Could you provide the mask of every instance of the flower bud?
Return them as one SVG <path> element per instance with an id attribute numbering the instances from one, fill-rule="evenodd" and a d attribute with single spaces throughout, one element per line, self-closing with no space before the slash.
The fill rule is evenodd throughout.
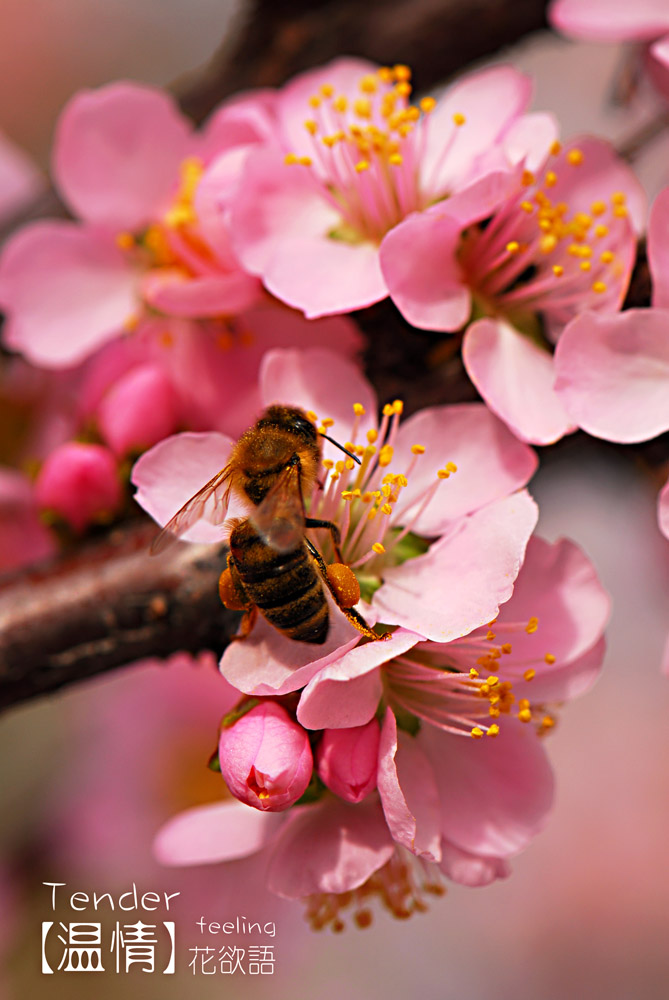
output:
<path id="1" fill-rule="evenodd" d="M 134 451 L 142 451 L 152 446 L 171 434 L 176 429 L 178 421 L 176 393 L 167 375 L 160 367 L 146 364 L 135 368 L 122 376 L 105 395 L 98 409 L 98 422 L 102 435 L 117 455 L 124 455 Z"/>
<path id="2" fill-rule="evenodd" d="M 374 718 L 364 726 L 339 729 L 328 729 L 324 730 L 317 756 L 317 768 L 319 776 L 329 789 L 344 800 L 354 803 L 360 802 L 366 795 L 376 787 L 380 730 L 378 721 Z"/>
<path id="3" fill-rule="evenodd" d="M 116 460 L 108 449 L 100 445 L 69 442 L 54 449 L 43 464 L 35 484 L 35 493 L 38 505 L 44 511 L 52 512 L 66 520 L 78 532 L 83 531 L 91 522 L 107 520 L 121 504 L 123 493 Z"/>
<path id="4" fill-rule="evenodd" d="M 264 701 L 239 718 L 231 727 L 222 729 L 219 744 L 219 761 L 222 775 L 233 795 L 240 800 L 262 811 L 278 811 L 286 809 L 300 798 L 308 786 L 313 771 L 313 760 L 307 732 L 290 718 L 285 709 L 273 701 Z"/>

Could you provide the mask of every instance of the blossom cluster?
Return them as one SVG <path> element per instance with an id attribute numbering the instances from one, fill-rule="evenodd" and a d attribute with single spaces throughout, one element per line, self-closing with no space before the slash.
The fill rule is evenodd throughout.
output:
<path id="1" fill-rule="evenodd" d="M 532 445 L 549 445 L 578 429 L 625 444 L 669 431 L 668 283 L 669 188 L 655 200 L 648 222 L 648 256 L 653 282 L 653 308 L 623 310 L 647 213 L 645 195 L 630 166 L 607 141 L 589 135 L 562 139 L 552 114 L 530 111 L 531 80 L 508 64 L 470 73 L 435 98 L 413 98 L 410 68 L 342 58 L 273 90 L 254 91 L 225 102 L 196 130 L 166 93 L 126 81 L 75 95 L 58 120 L 52 177 L 72 219 L 32 222 L 8 240 L 0 257 L 0 304 L 6 314 L 2 343 L 13 355 L 1 376 L 10 411 L 32 410 L 0 476 L 0 569 L 48 556 L 62 543 L 124 516 L 134 500 L 163 526 L 232 460 L 239 437 L 276 403 L 297 410 L 317 441 L 320 466 L 298 499 L 307 518 L 299 558 L 317 567 L 319 600 L 327 604 L 329 628 L 322 644 L 291 638 L 246 603 L 245 627 L 220 660 L 222 719 L 211 767 L 221 774 L 221 801 L 180 813 L 157 834 L 156 853 L 167 864 L 192 865 L 257 855 L 271 891 L 306 900 L 312 925 L 340 927 L 347 906 L 365 927 L 373 896 L 399 917 L 423 908 L 425 894 L 443 892 L 442 878 L 477 887 L 508 875 L 510 860 L 541 830 L 551 809 L 553 785 L 543 739 L 556 726 L 558 706 L 592 686 L 602 664 L 609 601 L 586 554 L 566 538 L 551 544 L 533 534 L 539 512 L 526 487 L 538 465 Z M 449 340 L 482 401 L 417 408 L 405 418 L 402 399 L 379 400 L 360 368 L 365 340 L 349 314 L 388 299 L 410 326 Z M 184 538 L 221 545 L 236 525 L 253 523 L 254 508 L 230 485 L 225 498 L 203 506 Z M 651 12 L 612 31 L 651 41 L 648 58 L 664 66 L 668 20 Z M 556 0 L 551 13 L 559 27 L 578 33 L 609 18 L 602 5 Z M 354 580 L 351 600 L 340 599 L 328 573 L 333 566 Z M 660 497 L 660 526 L 669 538 L 669 484 Z"/>

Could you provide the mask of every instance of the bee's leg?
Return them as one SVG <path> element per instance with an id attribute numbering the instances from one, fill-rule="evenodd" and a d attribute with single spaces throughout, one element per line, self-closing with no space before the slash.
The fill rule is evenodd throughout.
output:
<path id="1" fill-rule="evenodd" d="M 305 517 L 305 527 L 308 529 L 326 529 L 330 531 L 331 536 L 336 559 L 338 563 L 343 563 L 343 559 L 340 547 L 341 538 L 339 530 L 337 526 L 334 522 L 326 520 Z"/>
<path id="2" fill-rule="evenodd" d="M 231 641 L 242 640 L 248 637 L 255 623 L 257 616 L 257 608 L 249 598 L 245 591 L 244 587 L 231 554 L 228 554 L 228 566 L 219 577 L 219 596 L 224 606 L 231 610 L 241 610 L 245 612 L 240 624 L 240 632 L 231 639 Z"/>
<path id="3" fill-rule="evenodd" d="M 338 563 L 328 567 L 319 552 L 308 539 L 305 539 L 307 547 L 317 564 L 324 582 L 342 612 L 356 629 L 368 638 L 376 641 L 390 638 L 391 632 L 380 635 L 373 631 L 367 624 L 362 616 L 351 606 L 360 599 L 360 592 L 358 583 L 354 573 L 346 564 Z"/>

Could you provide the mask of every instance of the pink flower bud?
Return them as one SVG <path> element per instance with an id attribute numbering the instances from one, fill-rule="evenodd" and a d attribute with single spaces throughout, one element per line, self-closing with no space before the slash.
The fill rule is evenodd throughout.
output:
<path id="1" fill-rule="evenodd" d="M 375 718 L 363 726 L 340 729 L 328 729 L 324 730 L 317 756 L 317 767 L 319 776 L 329 789 L 346 801 L 357 803 L 376 787 L 380 730 L 378 722 Z"/>
<path id="2" fill-rule="evenodd" d="M 103 520 L 114 513 L 122 501 L 122 488 L 119 478 L 116 459 L 108 449 L 99 445 L 69 442 L 54 449 L 43 464 L 35 484 L 35 493 L 38 505 L 42 510 L 52 512 L 63 518 L 78 532 L 83 531 L 87 525 L 97 520 Z"/>
<path id="3" fill-rule="evenodd" d="M 308 786 L 313 771 L 313 760 L 307 732 L 289 717 L 287 712 L 275 702 L 265 701 L 253 708 L 230 727 L 222 730 L 219 743 L 219 758 L 222 775 L 233 795 L 245 803 L 264 811 L 280 811 L 286 809 L 300 798 Z"/>
<path id="4" fill-rule="evenodd" d="M 178 400 L 172 384 L 165 372 L 160 367 L 153 365 L 143 365 L 133 369 L 118 379 L 102 400 L 98 410 L 98 421 L 101 433 L 112 449 L 120 456 L 133 451 L 143 451 L 170 435 L 178 425 Z"/>

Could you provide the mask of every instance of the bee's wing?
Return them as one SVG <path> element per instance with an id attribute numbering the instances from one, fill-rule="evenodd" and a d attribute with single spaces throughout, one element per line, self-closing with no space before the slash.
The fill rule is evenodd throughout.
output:
<path id="1" fill-rule="evenodd" d="M 220 524 L 225 520 L 230 498 L 230 478 L 233 468 L 229 464 L 222 469 L 178 510 L 154 540 L 151 546 L 151 555 L 157 555 L 164 551 L 182 536 L 207 513 L 207 520 L 214 524 Z M 213 498 L 213 504 L 209 503 Z"/>
<path id="2" fill-rule="evenodd" d="M 280 552 L 288 552 L 298 547 L 303 541 L 305 515 L 301 487 L 299 465 L 287 467 L 263 500 L 250 514 L 250 519 L 258 532 L 268 544 Z"/>

